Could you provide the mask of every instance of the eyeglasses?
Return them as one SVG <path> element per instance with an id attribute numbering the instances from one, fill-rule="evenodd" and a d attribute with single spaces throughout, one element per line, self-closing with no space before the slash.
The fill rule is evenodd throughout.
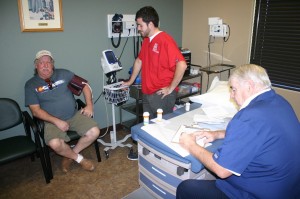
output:
<path id="1" fill-rule="evenodd" d="M 53 88 L 53 84 L 50 78 L 46 79 L 45 80 L 45 81 L 48 85 L 48 87 L 51 91 Z"/>

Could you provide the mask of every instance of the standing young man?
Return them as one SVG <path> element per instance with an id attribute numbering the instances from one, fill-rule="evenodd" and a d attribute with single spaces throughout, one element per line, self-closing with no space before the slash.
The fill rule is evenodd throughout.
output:
<path id="1" fill-rule="evenodd" d="M 136 14 L 135 20 L 136 20 L 138 31 L 144 39 L 143 40 L 142 47 L 140 52 L 134 63 L 132 75 L 128 81 L 123 84 L 130 86 L 135 80 L 141 70 L 143 101 L 143 112 L 150 112 L 150 118 L 156 117 L 156 112 L 158 108 L 163 109 L 164 114 L 172 112 L 175 104 L 177 94 L 175 89 L 181 80 L 187 67 L 185 60 L 173 38 L 167 33 L 162 31 L 158 28 L 159 22 L 159 17 L 155 9 L 149 5 L 140 9 Z"/>

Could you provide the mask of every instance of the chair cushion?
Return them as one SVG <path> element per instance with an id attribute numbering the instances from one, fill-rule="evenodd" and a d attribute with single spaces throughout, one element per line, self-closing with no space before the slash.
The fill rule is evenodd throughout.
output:
<path id="1" fill-rule="evenodd" d="M 70 138 L 70 140 L 76 140 L 80 138 L 80 135 L 75 132 L 77 131 L 68 131 L 67 133 Z"/>
<path id="2" fill-rule="evenodd" d="M 7 139 L 0 140 L 0 164 L 3 164 L 10 161 L 23 157 L 27 156 L 36 152 L 36 148 L 35 144 L 29 137 L 25 136 L 15 136 L 17 137 L 5 138 Z"/>

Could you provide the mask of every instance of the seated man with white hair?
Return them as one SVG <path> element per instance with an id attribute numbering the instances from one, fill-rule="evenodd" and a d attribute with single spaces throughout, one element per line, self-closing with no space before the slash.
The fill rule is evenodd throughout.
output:
<path id="1" fill-rule="evenodd" d="M 202 162 L 204 166 L 218 177 L 216 180 L 205 180 L 189 179 L 180 183 L 177 189 L 176 197 L 179 199 L 208 198 L 254 198 L 273 199 L 300 198 L 300 158 L 299 154 L 300 148 L 300 123 L 291 105 L 281 96 L 276 93 L 271 87 L 271 83 L 265 69 L 260 66 L 248 64 L 236 68 L 229 79 L 229 83 L 231 90 L 230 96 L 240 108 L 229 123 L 225 131 L 199 131 L 192 134 L 183 133 L 180 138 L 180 145 Z M 208 138 L 204 142 L 211 142 L 217 139 L 224 139 L 222 144 L 214 154 L 196 143 L 197 139 L 205 137 Z"/>

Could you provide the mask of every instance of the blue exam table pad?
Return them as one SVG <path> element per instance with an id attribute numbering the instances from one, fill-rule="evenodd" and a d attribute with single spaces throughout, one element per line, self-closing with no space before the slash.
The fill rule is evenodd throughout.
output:
<path id="1" fill-rule="evenodd" d="M 195 173 L 199 173 L 204 167 L 200 161 L 196 158 L 194 156 L 190 155 L 183 157 L 157 139 L 152 136 L 143 130 L 141 129 L 144 123 L 140 123 L 131 127 L 131 131 L 132 139 L 136 141 L 140 140 L 146 144 L 150 147 L 158 151 L 167 156 L 176 160 L 187 164 L 191 163 L 191 171 Z M 172 113 L 164 115 L 162 119 L 170 119 L 177 116 L 185 113 L 186 112 L 184 107 L 183 107 L 176 110 Z M 224 140 L 215 140 L 210 146 L 206 147 L 206 149 L 212 152 L 214 152 L 219 148 L 223 141 Z M 193 110 L 201 107 L 201 104 L 197 103 L 192 103 L 191 106 L 191 110 Z"/>

